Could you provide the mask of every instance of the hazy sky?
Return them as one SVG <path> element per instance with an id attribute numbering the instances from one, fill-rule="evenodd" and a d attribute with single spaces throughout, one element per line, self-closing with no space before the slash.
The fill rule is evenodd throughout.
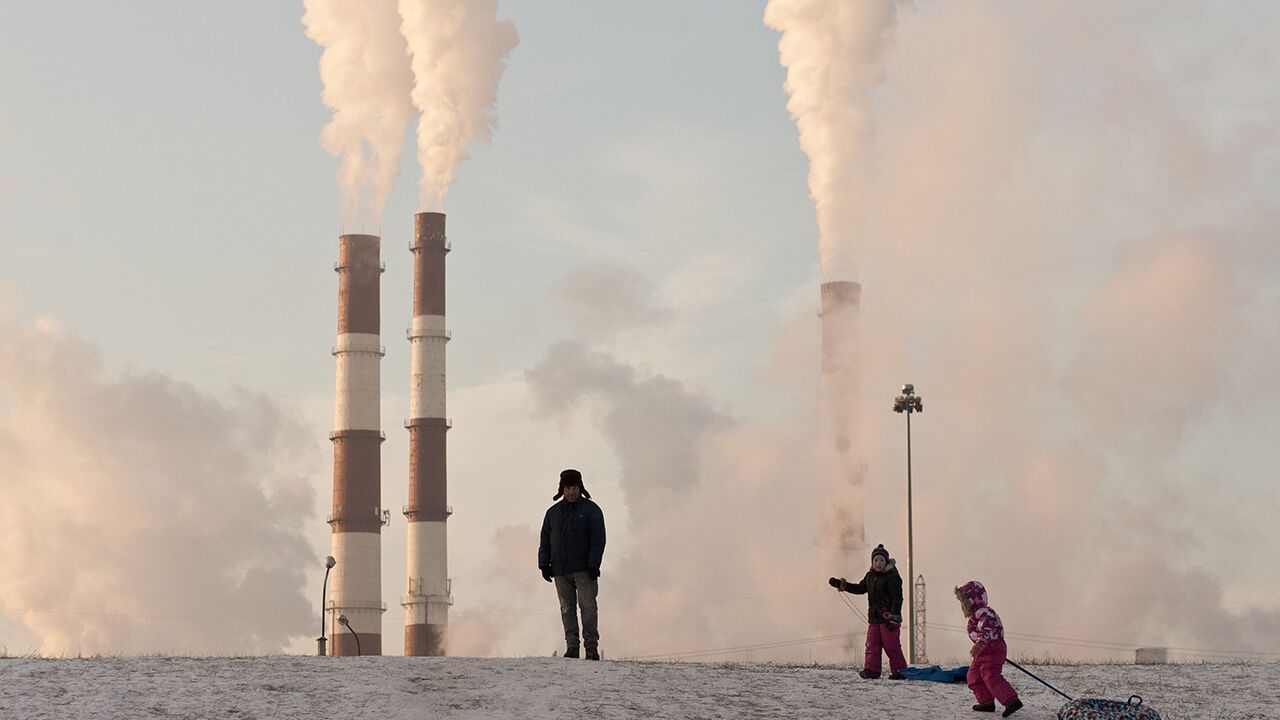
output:
<path id="1" fill-rule="evenodd" d="M 1272 3 L 1034 3 L 1011 7 L 972 0 L 924 0 L 898 7 L 875 53 L 830 56 L 858 82 L 867 120 L 863 138 L 833 160 L 859 165 L 848 254 L 864 287 L 868 536 L 905 558 L 901 418 L 888 410 L 900 382 L 916 382 L 927 410 L 915 423 L 917 565 L 929 580 L 931 622 L 963 625 L 949 588 L 979 576 L 1011 631 L 1088 643 L 1024 643 L 1023 652 L 1105 656 L 1107 643 L 1275 651 L 1280 633 L 1277 470 L 1280 241 L 1280 10 Z M 0 325 L 13 340 L 0 358 L 0 539 L 19 559 L 0 581 L 0 646 L 12 652 L 309 652 L 328 538 L 337 234 L 349 230 L 383 235 L 383 498 L 394 519 L 383 535 L 384 645 L 394 651 L 402 634 L 407 456 L 411 240 L 420 171 L 411 127 L 380 227 L 343 227 L 335 159 L 321 147 L 320 47 L 305 35 L 302 3 L 227 2 L 195 5 L 141 0 L 128 4 L 6 3 L 0 10 Z M 532 536 L 564 467 L 578 467 L 611 523 L 601 618 L 607 655 L 680 653 L 861 631 L 824 585 L 827 575 L 861 576 L 866 559 L 830 569 L 817 564 L 812 446 L 817 384 L 818 226 L 777 43 L 760 1 L 586 3 L 498 0 L 520 35 L 499 86 L 492 143 L 471 145 L 448 193 L 448 325 L 450 555 L 457 647 L 476 653 L 545 654 L 560 643 L 554 595 L 536 574 Z M 753 657 L 844 658 L 842 647 L 819 643 Z M 929 638 L 940 656 L 964 652 L 958 634 L 939 627 Z"/>

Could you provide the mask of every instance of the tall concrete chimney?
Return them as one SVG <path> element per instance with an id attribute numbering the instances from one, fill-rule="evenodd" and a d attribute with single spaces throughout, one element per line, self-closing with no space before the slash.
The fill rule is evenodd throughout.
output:
<path id="1" fill-rule="evenodd" d="M 445 255 L 451 250 L 446 238 L 444 213 L 426 212 L 415 215 L 415 238 L 411 250 L 414 256 L 414 293 L 412 326 L 407 333 L 411 346 L 410 418 L 405 422 L 409 432 L 410 465 L 408 503 L 404 511 L 408 524 L 408 584 L 401 604 L 405 609 L 405 656 L 437 656 L 445 654 L 445 636 L 451 599 L 451 585 L 447 570 L 447 520 L 451 510 L 447 504 L 446 434 L 451 424 L 446 418 L 446 344 L 451 337 L 445 326 Z"/>
<path id="2" fill-rule="evenodd" d="M 380 532 L 388 517 L 380 505 L 380 450 L 384 437 L 380 427 L 380 363 L 384 352 L 380 342 L 380 237 L 350 233 L 339 237 L 339 262 L 335 266 L 339 279 L 338 336 L 333 352 L 336 359 L 335 427 L 330 436 L 334 450 L 333 505 L 329 521 L 332 528 L 332 554 L 335 560 L 328 608 L 332 655 L 382 654 L 381 623 L 384 607 L 381 596 Z M 350 630 L 338 624 L 337 619 L 345 614 Z"/>
<path id="3" fill-rule="evenodd" d="M 826 504 L 820 523 L 824 538 L 834 543 L 843 557 L 865 550 L 864 463 L 855 418 L 859 389 L 857 380 L 859 347 L 857 342 L 860 284 L 850 281 L 832 281 L 821 284 L 821 356 L 820 399 L 821 464 L 826 494 L 831 501 Z"/>

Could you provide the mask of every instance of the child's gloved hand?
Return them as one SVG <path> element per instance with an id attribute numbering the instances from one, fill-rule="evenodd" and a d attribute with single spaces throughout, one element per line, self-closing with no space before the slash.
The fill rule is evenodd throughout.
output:
<path id="1" fill-rule="evenodd" d="M 897 614 L 887 614 L 886 619 L 890 625 L 899 625 L 902 623 L 902 619 L 901 615 Z"/>
<path id="2" fill-rule="evenodd" d="M 834 588 L 838 590 L 843 589 L 844 581 L 842 578 L 830 577 L 828 583 Z"/>

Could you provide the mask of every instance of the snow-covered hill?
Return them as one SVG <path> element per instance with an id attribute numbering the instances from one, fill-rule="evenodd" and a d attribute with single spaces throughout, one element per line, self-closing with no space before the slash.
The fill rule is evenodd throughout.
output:
<path id="1" fill-rule="evenodd" d="M 847 668 L 744 664 L 596 662 L 546 658 L 504 659 L 369 657 L 357 658 L 271 657 L 241 658 L 130 657 L 74 660 L 0 659 L 0 718 L 73 720 L 135 718 L 239 718 L 260 720 L 302 718 L 555 718 L 809 718 L 867 720 L 897 718 L 991 718 L 971 712 L 972 698 L 965 686 L 911 681 L 864 681 Z M 1280 718 L 1280 664 L 1035 666 L 1028 669 L 1075 696 L 1120 698 L 1139 693 L 1168 720 L 1233 720 Z M 1011 667 L 1005 669 L 1027 705 L 1014 718 L 1053 718 L 1063 699 Z"/>

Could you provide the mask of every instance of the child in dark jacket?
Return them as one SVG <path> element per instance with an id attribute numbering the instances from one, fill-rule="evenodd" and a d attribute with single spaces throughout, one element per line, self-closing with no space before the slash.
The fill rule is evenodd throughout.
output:
<path id="1" fill-rule="evenodd" d="M 1023 706 L 1015 691 L 1001 673 L 1007 658 L 1007 650 L 1002 622 L 994 610 L 989 607 L 987 594 L 983 585 L 975 580 L 954 589 L 968 622 L 967 627 L 968 634 L 973 643 L 970 654 L 972 658 L 967 675 L 967 682 L 977 701 L 972 710 L 982 712 L 994 712 L 996 699 L 1005 707 L 1001 717 L 1008 717 Z"/>
<path id="2" fill-rule="evenodd" d="M 902 579 L 884 546 L 879 544 L 871 553 L 871 567 L 861 582 L 852 583 L 842 578 L 831 577 L 828 583 L 840 591 L 868 595 L 868 624 L 863 669 L 859 675 L 866 679 L 878 679 L 881 674 L 882 663 L 881 656 L 882 651 L 889 656 L 890 670 L 890 679 L 904 679 L 900 672 L 907 664 L 902 651 L 900 638 L 902 595 Z"/>

